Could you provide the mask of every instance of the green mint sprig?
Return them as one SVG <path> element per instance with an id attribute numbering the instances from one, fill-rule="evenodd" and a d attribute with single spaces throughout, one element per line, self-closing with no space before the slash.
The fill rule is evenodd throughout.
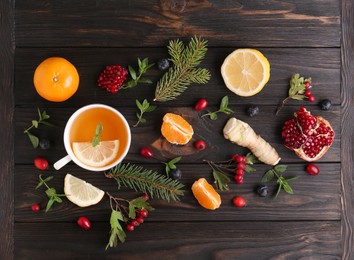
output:
<path id="1" fill-rule="evenodd" d="M 46 113 L 46 111 L 41 112 L 39 108 L 37 108 L 38 114 L 38 120 L 33 120 L 31 121 L 32 125 L 26 129 L 24 131 L 25 135 L 26 133 L 28 137 L 33 147 L 33 148 L 37 148 L 39 144 L 39 138 L 30 132 L 30 131 L 32 128 L 36 128 L 37 130 L 41 124 L 53 127 L 54 125 L 46 121 L 51 117 Z"/>
<path id="2" fill-rule="evenodd" d="M 93 138 L 92 141 L 92 146 L 95 147 L 100 144 L 101 138 L 101 134 L 103 130 L 103 127 L 101 123 L 98 123 L 96 127 L 95 133 Z"/>
<path id="3" fill-rule="evenodd" d="M 45 192 L 48 198 L 49 198 L 46 208 L 45 212 L 48 212 L 52 206 L 55 202 L 60 203 L 62 203 L 62 199 L 59 197 L 66 197 L 66 195 L 64 194 L 57 194 L 56 189 L 54 188 L 48 187 L 50 186 L 46 183 L 53 179 L 53 176 L 50 176 L 44 179 L 43 180 L 42 175 L 39 175 L 39 182 L 35 189 L 37 189 L 43 185 L 46 185 L 44 186 L 48 189 Z"/>
<path id="4" fill-rule="evenodd" d="M 129 66 L 128 65 L 128 70 L 131 78 L 132 79 L 123 84 L 122 88 L 125 89 L 131 88 L 136 86 L 140 83 L 151 84 L 152 82 L 150 79 L 144 78 L 141 76 L 145 73 L 153 66 L 155 65 L 153 64 L 149 64 L 148 59 L 149 58 L 145 58 L 142 60 L 141 61 L 139 57 L 138 60 L 138 73 L 133 67 Z"/>
<path id="5" fill-rule="evenodd" d="M 170 171 L 176 169 L 177 167 L 178 166 L 174 165 L 180 161 L 182 157 L 175 157 L 175 158 L 167 162 L 163 162 L 161 163 L 165 164 L 165 171 L 168 178 L 169 176 Z"/>
<path id="6" fill-rule="evenodd" d="M 261 181 L 264 182 L 269 182 L 273 180 L 274 178 L 278 178 L 277 179 L 278 188 L 275 196 L 276 199 L 282 188 L 286 193 L 290 194 L 294 194 L 294 192 L 292 188 L 289 184 L 289 182 L 291 182 L 297 179 L 299 177 L 298 176 L 286 179 L 282 176 L 285 172 L 287 169 L 287 165 L 277 165 L 272 169 L 266 172 L 263 176 Z"/>
<path id="7" fill-rule="evenodd" d="M 234 113 L 235 112 L 228 107 L 229 101 L 228 96 L 224 96 L 221 101 L 220 105 L 219 110 L 202 115 L 202 117 L 207 116 L 212 120 L 217 120 L 218 116 L 217 114 L 220 113 L 224 113 L 228 115 L 232 113 Z"/>
<path id="8" fill-rule="evenodd" d="M 305 83 L 307 82 L 311 84 L 312 78 L 310 77 L 307 78 L 301 77 L 299 73 L 298 73 L 294 75 L 293 75 L 290 80 L 290 87 L 288 93 L 288 97 L 283 100 L 281 105 L 277 108 L 276 113 L 277 116 L 280 111 L 283 107 L 284 107 L 286 102 L 291 99 L 298 100 L 303 100 L 306 96 L 304 95 L 306 88 L 305 89 L 306 84 Z"/>
<path id="9" fill-rule="evenodd" d="M 133 125 L 133 127 L 137 127 L 139 124 L 140 123 L 145 123 L 147 119 L 143 118 L 143 114 L 147 112 L 151 112 L 155 110 L 157 106 L 153 105 L 149 105 L 151 104 L 146 100 L 148 99 L 144 99 L 142 103 L 139 102 L 139 100 L 136 100 L 136 104 L 140 112 L 136 113 L 136 115 L 138 119 L 137 123 Z"/>

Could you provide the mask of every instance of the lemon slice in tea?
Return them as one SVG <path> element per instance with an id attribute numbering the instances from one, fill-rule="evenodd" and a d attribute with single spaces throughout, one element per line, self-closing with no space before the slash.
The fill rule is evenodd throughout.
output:
<path id="1" fill-rule="evenodd" d="M 97 146 L 93 147 L 91 142 L 72 142 L 72 148 L 74 153 L 78 160 L 84 164 L 93 167 L 101 167 L 107 165 L 113 161 L 114 161 L 117 156 L 119 148 L 119 140 L 114 140 L 110 141 L 101 141 Z"/>
<path id="2" fill-rule="evenodd" d="M 225 83 L 228 88 L 237 95 L 246 97 L 254 95 L 261 91 L 270 78 L 270 66 L 269 62 L 265 56 L 259 51 L 254 49 L 238 49 L 227 56 L 222 65 L 221 69 L 221 73 Z"/>
<path id="3" fill-rule="evenodd" d="M 64 192 L 68 199 L 69 200 L 80 207 L 85 207 L 97 204 L 99 202 L 100 202 L 104 195 L 104 191 L 101 190 L 89 183 L 70 174 L 66 174 L 64 181 Z"/>

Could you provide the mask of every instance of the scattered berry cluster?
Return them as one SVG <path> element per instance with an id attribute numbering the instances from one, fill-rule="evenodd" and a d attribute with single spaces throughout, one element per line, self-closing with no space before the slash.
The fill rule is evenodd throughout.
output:
<path id="1" fill-rule="evenodd" d="M 237 154 L 234 154 L 231 159 L 237 163 L 236 166 L 235 172 L 234 179 L 237 184 L 243 184 L 244 180 L 243 178 L 245 173 L 246 163 L 246 156 L 242 156 Z"/>
<path id="2" fill-rule="evenodd" d="M 306 81 L 307 82 L 304 82 L 306 90 L 304 93 L 305 97 L 306 96 L 310 102 L 314 102 L 315 100 L 315 98 L 310 90 L 309 90 L 312 86 L 310 82 Z"/>
<path id="3" fill-rule="evenodd" d="M 148 211 L 144 209 L 141 209 L 137 211 L 137 217 L 129 222 L 126 226 L 127 231 L 134 231 L 135 227 L 136 227 L 143 223 L 145 218 L 148 216 Z"/>

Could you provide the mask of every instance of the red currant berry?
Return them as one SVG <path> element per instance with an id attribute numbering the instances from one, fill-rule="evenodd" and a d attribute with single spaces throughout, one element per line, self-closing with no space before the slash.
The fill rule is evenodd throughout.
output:
<path id="1" fill-rule="evenodd" d="M 244 180 L 243 181 L 243 176 L 239 175 L 235 175 L 234 178 L 236 183 L 239 184 L 243 184 Z"/>
<path id="2" fill-rule="evenodd" d="M 311 95 L 308 97 L 308 99 L 310 102 L 314 102 L 315 101 L 315 97 Z"/>
<path id="3" fill-rule="evenodd" d="M 146 218 L 148 215 L 148 211 L 147 211 L 143 209 L 141 211 L 140 209 L 139 216 L 139 217 Z"/>
<path id="4" fill-rule="evenodd" d="M 153 156 L 153 152 L 150 148 L 146 147 L 144 147 L 140 149 L 140 153 L 143 157 L 148 158 L 152 158 Z"/>
<path id="5" fill-rule="evenodd" d="M 208 104 L 207 100 L 202 98 L 203 99 L 199 99 L 195 105 L 194 107 L 196 111 L 200 111 L 206 108 Z"/>
<path id="6" fill-rule="evenodd" d="M 236 169 L 235 173 L 236 173 L 237 176 L 244 176 L 244 170 L 240 169 Z"/>
<path id="7" fill-rule="evenodd" d="M 31 209 L 33 210 L 31 211 L 38 212 L 40 209 L 40 205 L 36 203 L 37 204 L 32 204 Z"/>
<path id="8" fill-rule="evenodd" d="M 205 149 L 206 147 L 206 143 L 202 140 L 197 140 L 194 145 L 197 150 L 200 151 Z"/>
<path id="9" fill-rule="evenodd" d="M 134 218 L 131 222 L 132 225 L 134 226 L 138 226 L 141 224 L 135 219 Z"/>
<path id="10" fill-rule="evenodd" d="M 246 157 L 245 156 L 237 155 L 235 158 L 236 162 L 241 163 L 242 162 L 246 162 Z"/>
<path id="11" fill-rule="evenodd" d="M 139 217 L 135 220 L 140 224 L 142 224 L 144 221 L 145 220 L 141 217 Z"/>
<path id="12" fill-rule="evenodd" d="M 306 97 L 312 96 L 312 92 L 310 90 L 306 90 L 304 94 Z"/>
<path id="13" fill-rule="evenodd" d="M 233 154 L 231 158 L 233 161 L 237 162 L 237 158 L 241 155 L 235 154 Z"/>
<path id="14" fill-rule="evenodd" d="M 143 194 L 141 197 L 147 201 L 148 199 L 149 201 L 149 196 L 147 194 Z"/>
<path id="15" fill-rule="evenodd" d="M 127 224 L 126 229 L 127 227 L 127 231 L 134 231 L 134 227 L 135 229 L 134 225 L 130 224 Z"/>
<path id="16" fill-rule="evenodd" d="M 238 163 L 237 165 L 237 169 L 244 170 L 246 168 L 246 164 L 244 163 Z"/>
<path id="17" fill-rule="evenodd" d="M 305 88 L 308 89 L 312 87 L 310 82 L 307 82 L 306 80 L 305 84 Z"/>
<path id="18" fill-rule="evenodd" d="M 318 166 L 314 164 L 309 164 L 306 166 L 306 170 L 310 175 L 315 176 L 319 174 L 320 172 L 320 170 Z"/>
<path id="19" fill-rule="evenodd" d="M 48 165 L 49 165 L 47 160 L 43 158 L 37 158 L 34 160 L 34 164 L 36 168 L 40 170 L 44 170 L 48 169 Z"/>
<path id="20" fill-rule="evenodd" d="M 235 198 L 234 196 L 233 202 L 234 206 L 241 208 L 245 206 L 246 206 L 246 202 L 244 198 L 240 196 L 236 196 Z"/>
<path id="21" fill-rule="evenodd" d="M 77 223 L 82 229 L 87 230 L 91 228 L 91 223 L 86 217 L 82 216 L 78 218 Z"/>

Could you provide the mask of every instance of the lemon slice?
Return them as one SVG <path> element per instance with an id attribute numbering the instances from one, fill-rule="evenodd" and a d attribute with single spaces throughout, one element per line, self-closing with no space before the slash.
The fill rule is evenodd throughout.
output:
<path id="1" fill-rule="evenodd" d="M 114 140 L 110 141 L 101 141 L 97 146 L 93 147 L 91 142 L 73 142 L 72 145 L 73 151 L 75 155 L 80 161 L 86 165 L 93 167 L 101 167 L 106 165 L 113 161 L 116 157 L 119 149 L 119 140 Z"/>
<path id="2" fill-rule="evenodd" d="M 66 174 L 64 181 L 64 192 L 68 199 L 69 200 L 80 207 L 85 207 L 97 204 L 99 202 L 100 202 L 104 195 L 104 191 L 101 190 L 87 182 L 74 176 L 70 174 Z"/>
<path id="3" fill-rule="evenodd" d="M 257 50 L 253 49 L 238 49 L 227 56 L 222 65 L 221 69 L 221 73 L 223 78 L 226 85 L 231 91 L 240 96 L 252 96 L 260 92 L 268 81 L 270 77 L 270 65 L 268 60 L 262 53 Z"/>

